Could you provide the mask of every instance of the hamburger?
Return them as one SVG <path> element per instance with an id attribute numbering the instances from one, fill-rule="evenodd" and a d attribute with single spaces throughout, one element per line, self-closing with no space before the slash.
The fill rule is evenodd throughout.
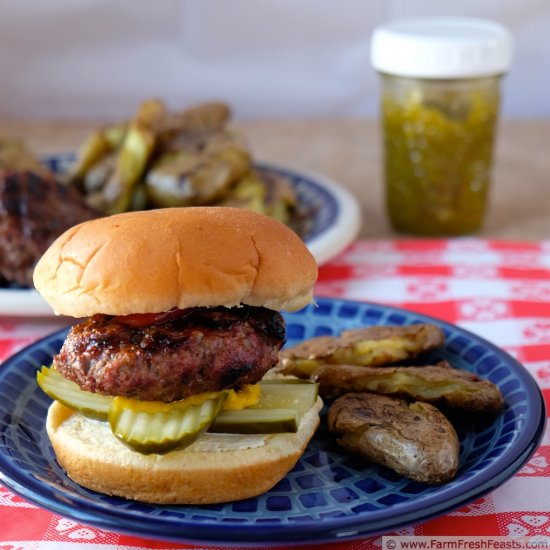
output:
<path id="1" fill-rule="evenodd" d="M 296 311 L 310 303 L 317 274 L 316 262 L 301 239 L 288 227 L 272 219 L 247 210 L 223 207 L 193 207 L 131 212 L 88 221 L 66 231 L 51 245 L 34 268 L 34 285 L 57 314 L 78 318 L 52 363 L 38 374 L 38 383 L 54 400 L 47 413 L 46 429 L 59 464 L 76 483 L 98 492 L 153 503 L 205 504 L 232 501 L 256 496 L 270 489 L 295 465 L 318 426 L 321 403 L 314 385 L 278 379 L 273 369 L 285 340 L 285 322 L 279 311 Z"/>

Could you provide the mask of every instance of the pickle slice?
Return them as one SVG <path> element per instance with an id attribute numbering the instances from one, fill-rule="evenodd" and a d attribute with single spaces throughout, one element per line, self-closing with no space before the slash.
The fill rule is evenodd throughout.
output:
<path id="1" fill-rule="evenodd" d="M 183 448 L 191 444 L 201 432 L 206 430 L 219 413 L 226 397 L 224 393 L 216 397 L 208 399 L 199 404 L 192 404 L 186 407 L 176 407 L 166 410 L 153 411 L 147 403 L 141 406 L 139 402 L 133 401 L 130 407 L 126 406 L 130 400 L 118 397 L 113 399 L 109 412 L 108 418 L 113 434 L 133 449 L 143 454 L 163 454 L 178 448 Z"/>
<path id="2" fill-rule="evenodd" d="M 298 412 L 298 421 L 315 403 L 318 396 L 318 384 L 307 380 L 289 379 L 281 380 L 268 380 L 260 382 L 261 392 L 258 402 L 250 408 L 257 409 L 296 409 Z"/>
<path id="3" fill-rule="evenodd" d="M 62 376 L 56 369 L 43 366 L 41 370 L 37 372 L 37 380 L 38 384 L 43 391 L 52 398 L 60 402 L 64 405 L 87 416 L 101 420 L 107 420 L 110 406 L 113 398 L 99 394 L 80 389 L 78 385 Z"/>
<path id="4" fill-rule="evenodd" d="M 297 432 L 299 423 L 298 411 L 295 409 L 247 409 L 230 411 L 226 411 L 219 414 L 209 428 L 209 432 L 218 433 L 261 434 L 288 432 Z"/>
<path id="5" fill-rule="evenodd" d="M 261 434 L 289 432 L 296 432 L 302 417 L 316 402 L 318 394 L 318 385 L 310 381 L 294 379 L 274 379 L 260 382 L 261 393 L 257 402 L 248 408 L 240 410 L 228 410 L 220 413 L 209 428 L 210 432 L 222 433 Z"/>

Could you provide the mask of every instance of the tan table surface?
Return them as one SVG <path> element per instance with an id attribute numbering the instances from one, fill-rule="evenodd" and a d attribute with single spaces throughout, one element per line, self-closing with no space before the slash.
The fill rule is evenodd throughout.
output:
<path id="1" fill-rule="evenodd" d="M 313 171 L 326 176 L 352 192 L 361 205 L 363 220 L 360 236 L 366 238 L 383 238 L 396 236 L 389 224 L 385 213 L 380 131 L 378 122 L 373 120 L 343 119 L 320 120 L 235 121 L 233 125 L 245 135 L 255 158 Z M 499 129 L 489 209 L 484 227 L 476 236 L 492 238 L 532 240 L 550 239 L 550 120 L 503 120 Z M 36 153 L 47 153 L 74 150 L 94 125 L 89 123 L 61 123 L 0 121 L 0 134 L 20 135 Z"/>

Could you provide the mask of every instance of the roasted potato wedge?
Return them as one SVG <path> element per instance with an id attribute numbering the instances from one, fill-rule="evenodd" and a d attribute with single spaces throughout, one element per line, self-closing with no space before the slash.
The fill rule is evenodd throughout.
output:
<path id="1" fill-rule="evenodd" d="M 419 402 L 409 403 L 403 400 L 370 393 L 350 393 L 339 398 L 331 405 L 328 415 L 329 431 L 336 435 L 338 444 L 351 452 L 360 454 L 372 462 L 385 466 L 406 477 L 416 481 L 435 485 L 450 481 L 456 473 L 459 462 L 459 441 L 453 426 L 437 408 L 427 403 Z"/>
<path id="2" fill-rule="evenodd" d="M 283 350 L 280 355 L 282 373 L 308 378 L 319 366 L 326 364 L 340 364 L 370 366 L 377 366 L 389 364 L 413 358 L 426 351 L 441 347 L 444 342 L 444 333 L 438 326 L 427 324 L 416 324 L 408 326 L 376 326 L 344 331 L 339 337 L 325 336 L 310 339 L 294 347 Z"/>
<path id="3" fill-rule="evenodd" d="M 162 120 L 159 129 L 159 135 L 161 146 L 173 140 L 177 135 L 201 132 L 209 132 L 222 130 L 228 122 L 231 116 L 231 111 L 228 105 L 222 102 L 206 102 L 178 112 L 168 113 Z"/>
<path id="4" fill-rule="evenodd" d="M 225 196 L 230 185 L 245 174 L 249 170 L 251 161 L 248 151 L 236 145 L 228 145 L 224 148 L 217 149 L 203 154 L 194 154 L 182 150 L 178 153 L 169 153 L 163 156 L 149 171 L 146 177 L 146 187 L 148 196 L 152 204 L 158 207 L 193 206 L 209 204 Z"/>
<path id="5" fill-rule="evenodd" d="M 327 365 L 319 367 L 311 378 L 320 384 L 320 394 L 326 397 L 335 397 L 350 392 L 361 392 L 368 391 L 381 394 L 399 396 L 467 411 L 484 412 L 497 412 L 503 407 L 503 397 L 497 386 L 488 380 L 483 380 L 469 371 L 452 368 L 446 361 L 436 365 L 416 367 L 360 367 L 352 365 Z"/>

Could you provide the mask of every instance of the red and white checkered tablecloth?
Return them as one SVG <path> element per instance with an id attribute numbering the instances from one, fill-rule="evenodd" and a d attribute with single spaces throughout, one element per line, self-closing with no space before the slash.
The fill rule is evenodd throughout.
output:
<path id="1" fill-rule="evenodd" d="M 443 240 L 415 240 L 359 240 L 331 262 L 321 267 L 317 288 L 317 295 L 336 297 L 394 305 L 433 316 L 466 328 L 503 348 L 521 362 L 537 381 L 550 410 L 550 240 L 536 243 L 492 241 L 473 239 Z M 548 427 L 541 446 L 519 473 L 488 495 L 452 513 L 400 531 L 401 535 L 436 535 L 533 536 L 550 537 L 550 435 Z M 63 549 L 98 548 L 102 549 L 203 548 L 198 546 L 147 540 L 103 531 L 65 519 L 26 502 L 0 485 L 0 550 L 31 549 Z M 0 360 L 56 328 L 51 320 L 0 318 Z M 352 549 L 381 548 L 380 536 L 367 539 L 332 543 L 325 548 Z"/>

